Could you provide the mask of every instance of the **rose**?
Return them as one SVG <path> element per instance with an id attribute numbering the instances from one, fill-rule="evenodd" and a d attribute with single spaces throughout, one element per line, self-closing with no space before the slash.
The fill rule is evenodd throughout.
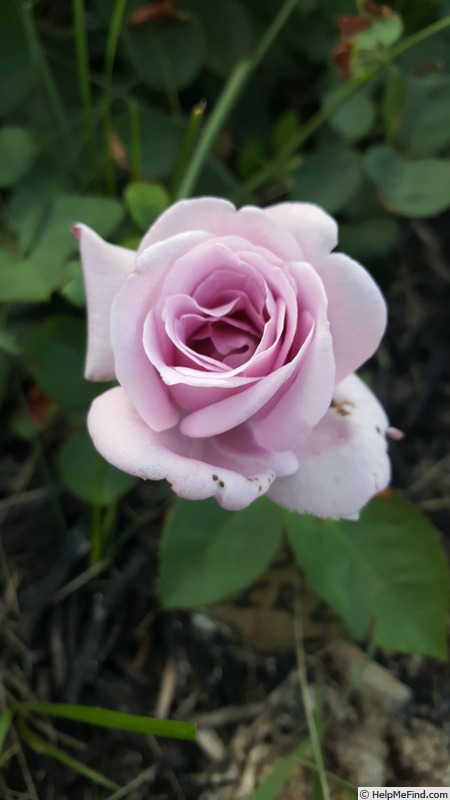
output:
<path id="1" fill-rule="evenodd" d="M 346 255 L 331 252 L 337 243 L 337 224 L 317 206 L 304 203 L 282 203 L 264 209 L 248 206 L 237 211 L 231 203 L 214 197 L 179 201 L 161 215 L 143 238 L 137 253 L 106 242 L 81 223 L 73 229 L 79 239 L 87 293 L 88 325 L 87 379 L 96 380 L 118 379 L 119 384 L 94 400 L 87 423 L 96 448 L 112 464 L 141 478 L 168 479 L 177 495 L 190 499 L 216 498 L 225 509 L 241 509 L 265 493 L 283 507 L 324 517 L 356 516 L 365 503 L 388 484 L 390 468 L 386 450 L 387 418 L 376 398 L 354 373 L 375 351 L 385 328 L 386 312 L 383 296 L 366 270 Z"/>

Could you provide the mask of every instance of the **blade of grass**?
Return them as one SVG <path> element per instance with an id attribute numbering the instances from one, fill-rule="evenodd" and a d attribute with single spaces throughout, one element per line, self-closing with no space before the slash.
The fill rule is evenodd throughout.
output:
<path id="1" fill-rule="evenodd" d="M 298 765 L 303 766 L 317 774 L 318 768 L 315 762 L 301 755 L 302 752 L 310 748 L 310 740 L 306 739 L 291 753 L 287 756 L 280 759 L 277 763 L 272 771 L 249 797 L 248 800 L 273 800 L 277 798 L 283 786 L 291 776 L 295 767 Z M 339 786 L 348 791 L 356 797 L 357 795 L 357 788 L 352 784 L 331 772 L 327 771 L 327 777 Z"/>
<path id="2" fill-rule="evenodd" d="M 141 150 L 140 127 L 139 110 L 138 103 L 134 100 L 130 100 L 128 103 L 130 131 L 130 161 L 131 181 L 137 181 L 140 179 L 142 171 L 141 158 Z"/>
<path id="3" fill-rule="evenodd" d="M 127 0 L 115 0 L 114 7 L 108 32 L 103 73 L 104 95 L 105 108 L 103 124 L 104 131 L 105 151 L 105 177 L 106 185 L 110 193 L 114 195 L 116 188 L 116 177 L 114 164 L 111 151 L 110 141 L 112 125 L 111 114 L 111 88 L 114 64 L 123 19 Z"/>
<path id="4" fill-rule="evenodd" d="M 345 789 L 355 796 L 357 797 L 358 793 L 358 789 L 353 784 L 330 771 L 326 771 L 327 777 L 338 785 Z M 305 758 L 300 755 L 297 755 L 297 763 L 313 771 L 317 771 L 317 766 L 314 762 L 309 759 Z M 252 798 L 248 800 L 254 800 Z"/>
<path id="5" fill-rule="evenodd" d="M 176 199 L 180 199 L 191 195 L 204 164 L 229 114 L 236 103 L 252 74 L 272 44 L 298 3 L 298 0 L 285 0 L 279 11 L 275 16 L 254 52 L 252 56 L 239 62 L 234 69 L 223 89 L 209 118 L 204 127 L 196 149 L 193 154 L 176 194 Z"/>
<path id="6" fill-rule="evenodd" d="M 43 739 L 22 722 L 18 726 L 23 741 L 31 747 L 35 751 L 51 757 L 58 761 L 67 767 L 77 772 L 92 781 L 110 790 L 117 791 L 121 787 L 97 771 L 89 767 Z"/>
<path id="7" fill-rule="evenodd" d="M 145 770 L 123 787 L 106 798 L 106 800 L 121 800 L 124 798 L 129 797 L 134 790 L 139 788 L 144 783 L 147 781 L 153 780 L 158 770 L 158 764 L 154 764 Z"/>
<path id="8" fill-rule="evenodd" d="M 318 728 L 316 720 L 313 697 L 308 684 L 306 658 L 304 647 L 300 590 L 300 575 L 297 579 L 295 602 L 294 626 L 295 636 L 295 647 L 299 680 L 310 740 L 315 762 L 317 766 L 318 777 L 322 800 L 330 800 L 330 796 L 322 750 L 321 745 L 321 733 Z"/>
<path id="9" fill-rule="evenodd" d="M 175 738 L 194 742 L 196 738 L 196 724 L 172 720 L 164 720 L 119 712 L 101 708 L 78 705 L 45 703 L 31 701 L 18 704 L 14 709 L 18 711 L 30 711 L 56 717 L 64 718 L 102 727 L 111 728 L 138 733 Z"/>
<path id="10" fill-rule="evenodd" d="M 94 131 L 93 109 L 90 76 L 90 72 L 85 11 L 84 0 L 72 0 L 72 9 L 74 24 L 77 71 L 79 82 L 79 88 L 84 117 L 85 137 L 88 144 L 92 173 L 94 177 L 96 173 L 97 165 Z"/>
<path id="11" fill-rule="evenodd" d="M 0 715 L 0 755 L 2 752 L 5 740 L 11 725 L 14 717 L 14 713 L 12 709 L 8 709 Z"/>
<path id="12" fill-rule="evenodd" d="M 273 769 L 266 778 L 247 800 L 274 800 L 298 763 L 317 771 L 317 764 L 301 755 L 311 749 L 310 739 L 306 738 L 291 754 L 279 760 Z M 354 690 L 358 685 L 367 666 L 372 659 L 376 648 L 374 630 L 366 650 L 352 679 L 338 700 L 336 706 L 333 710 L 319 727 L 321 737 L 330 724 L 334 721 Z M 327 772 L 327 776 L 343 787 L 357 794 L 355 787 L 337 776 L 333 773 Z"/>
<path id="13" fill-rule="evenodd" d="M 33 8 L 32 4 L 23 4 L 25 26 L 31 51 L 35 62 L 41 74 L 50 107 L 58 127 L 61 136 L 65 143 L 69 145 L 70 139 L 70 133 L 65 109 L 60 94 L 50 67 L 48 65 L 46 55 L 39 36 L 33 16 Z"/>
<path id="14" fill-rule="evenodd" d="M 309 739 L 305 739 L 292 753 L 278 761 L 270 773 L 247 800 L 273 800 L 277 798 L 283 786 L 289 778 L 299 762 L 299 758 L 303 752 L 310 750 L 311 746 Z"/>

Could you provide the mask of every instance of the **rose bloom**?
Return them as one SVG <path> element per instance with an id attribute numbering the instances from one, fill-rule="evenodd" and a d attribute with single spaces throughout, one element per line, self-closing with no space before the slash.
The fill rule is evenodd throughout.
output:
<path id="1" fill-rule="evenodd" d="M 264 494 L 285 508 L 329 518 L 354 517 L 373 495 L 385 488 L 391 475 L 386 443 L 388 420 L 376 397 L 354 373 L 375 351 L 386 326 L 386 306 L 379 289 L 367 271 L 347 255 L 332 252 L 337 243 L 337 223 L 320 208 L 309 203 L 282 203 L 261 209 L 249 205 L 238 210 L 227 200 L 206 197 L 177 202 L 160 216 L 144 236 L 137 252 L 109 244 L 82 223 L 73 228 L 79 240 L 87 294 L 88 322 L 87 378 L 91 380 L 117 380 L 119 385 L 94 399 L 87 422 L 95 447 L 113 466 L 144 479 L 167 479 L 178 496 L 192 500 L 213 497 L 226 509 L 239 510 Z"/>

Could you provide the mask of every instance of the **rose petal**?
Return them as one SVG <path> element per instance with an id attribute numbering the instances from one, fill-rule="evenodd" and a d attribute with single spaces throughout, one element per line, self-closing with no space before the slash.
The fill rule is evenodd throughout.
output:
<path id="1" fill-rule="evenodd" d="M 155 242 L 161 241 L 181 232 L 196 230 L 208 231 L 220 236 L 229 235 L 240 236 L 256 245 L 264 247 L 285 260 L 293 261 L 301 258 L 298 245 L 293 235 L 273 218 L 266 215 L 266 210 L 250 205 L 237 210 L 232 203 L 215 197 L 205 197 L 179 201 L 163 212 L 143 238 L 139 248 L 140 253 Z"/>
<path id="2" fill-rule="evenodd" d="M 269 448 L 284 450 L 289 447 L 296 448 L 309 434 L 312 427 L 316 425 L 325 413 L 330 404 L 335 383 L 335 366 L 332 339 L 327 318 L 327 299 L 321 282 L 308 263 L 291 265 L 290 271 L 297 283 L 299 299 L 309 310 L 315 321 L 315 330 L 300 366 L 291 379 L 286 381 L 278 394 L 271 399 L 254 421 L 254 434 L 257 441 Z"/>
<path id="3" fill-rule="evenodd" d="M 94 401 L 89 412 L 88 421 L 89 432 L 97 449 L 107 461 L 126 472 L 145 479 L 158 480 L 167 479 L 177 495 L 186 499 L 196 500 L 214 497 L 224 509 L 235 510 L 244 508 L 267 491 L 275 477 L 275 471 L 260 464 L 260 470 L 250 477 L 221 466 L 220 447 L 215 449 L 215 442 L 194 443 L 183 436 L 175 429 L 158 434 L 146 426 L 132 405 L 124 389 L 116 387 L 97 397 Z M 295 457 L 291 454 L 288 466 L 294 467 Z M 240 464 L 237 458 L 238 467 L 245 464 L 245 453 Z"/>
<path id="4" fill-rule="evenodd" d="M 296 355 L 291 361 L 270 374 L 263 377 L 242 391 L 218 402 L 204 407 L 185 416 L 181 422 L 181 429 L 184 434 L 191 437 L 198 438 L 213 436 L 221 434 L 237 426 L 250 419 L 268 403 L 281 388 L 289 382 L 290 377 L 298 371 L 300 365 L 306 358 L 308 349 L 314 337 L 314 326 L 311 322 L 309 335 Z M 287 450 L 292 444 L 292 435 L 287 445 L 283 442 L 278 449 Z M 267 444 L 258 436 L 259 444 Z"/>
<path id="5" fill-rule="evenodd" d="M 335 220 L 317 205 L 309 203 L 293 202 L 284 202 L 264 208 L 265 213 L 291 233 L 297 242 L 303 254 L 303 259 L 314 263 L 315 258 L 329 253 L 336 247 L 338 239 L 338 227 Z"/>
<path id="6" fill-rule="evenodd" d="M 148 247 L 153 244 L 164 240 L 176 234 L 190 230 L 201 230 L 215 233 L 223 217 L 228 214 L 235 214 L 235 206 L 229 201 L 214 197 L 204 197 L 179 201 L 171 206 L 161 214 L 144 236 L 139 247 L 139 252 L 143 252 Z"/>
<path id="7" fill-rule="evenodd" d="M 276 503 L 291 510 L 303 513 L 310 513 L 323 518 L 357 517 L 358 513 L 370 499 L 388 485 L 390 477 L 390 465 L 387 453 L 386 435 L 388 421 L 383 409 L 374 395 L 357 376 L 351 375 L 339 385 L 334 394 L 335 406 L 331 408 L 315 428 L 306 442 L 296 450 L 300 465 L 298 472 L 290 477 L 278 479 L 271 488 L 269 495 Z"/>
<path id="8" fill-rule="evenodd" d="M 80 250 L 86 290 L 88 317 L 88 344 L 85 369 L 85 376 L 88 380 L 101 381 L 115 378 L 114 358 L 110 338 L 110 316 L 113 299 L 135 267 L 136 253 L 132 251 L 106 242 L 85 224 L 76 224 L 73 231 L 80 243 Z"/>
<path id="9" fill-rule="evenodd" d="M 138 260 L 138 270 L 129 277 L 116 297 L 111 312 L 111 338 L 115 359 L 116 374 L 119 381 L 126 389 L 134 405 L 141 416 L 154 430 L 163 430 L 177 423 L 180 411 L 170 399 L 168 392 L 157 371 L 148 359 L 143 345 L 144 323 L 149 310 L 155 303 L 163 279 L 166 273 L 183 254 L 192 250 L 199 242 L 203 242 L 208 235 L 200 232 L 181 234 L 148 249 Z"/>
<path id="10" fill-rule="evenodd" d="M 254 435 L 260 444 L 271 449 L 282 451 L 295 448 L 325 413 L 331 401 L 335 370 L 332 342 L 326 317 L 326 297 L 320 280 L 309 264 L 290 264 L 290 273 L 299 286 L 299 305 L 305 309 L 302 316 L 308 319 L 308 332 L 295 355 L 284 365 L 263 377 L 256 383 L 238 394 L 193 412 L 182 419 L 181 428 L 183 433 L 194 438 L 218 435 L 256 416 Z"/>
<path id="11" fill-rule="evenodd" d="M 385 301 L 377 285 L 365 268 L 349 257 L 340 253 L 334 253 L 327 257 L 318 261 L 314 265 L 323 282 L 328 299 L 328 314 L 336 363 L 336 382 L 339 382 L 352 373 L 371 357 L 378 347 L 386 326 L 387 310 Z"/>

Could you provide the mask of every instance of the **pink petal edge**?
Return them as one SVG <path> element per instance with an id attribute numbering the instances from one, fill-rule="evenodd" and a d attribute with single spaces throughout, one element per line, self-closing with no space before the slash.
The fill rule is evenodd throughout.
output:
<path id="1" fill-rule="evenodd" d="M 340 384 L 334 392 L 335 407 L 331 407 L 309 438 L 296 452 L 300 465 L 298 472 L 290 477 L 277 479 L 269 491 L 269 497 L 281 506 L 300 513 L 310 513 L 323 518 L 357 518 L 360 511 L 369 500 L 388 485 L 390 478 L 390 464 L 387 452 L 386 434 L 388 429 L 388 421 L 384 411 L 375 396 L 356 375 L 352 375 Z"/>
<path id="2" fill-rule="evenodd" d="M 114 357 L 110 339 L 110 323 L 111 309 L 114 298 L 136 266 L 136 252 L 106 242 L 85 224 L 77 223 L 73 228 L 74 234 L 80 243 L 80 252 L 86 290 L 88 317 L 88 343 L 85 368 L 85 377 L 89 380 L 98 381 L 115 379 Z"/>
<path id="3" fill-rule="evenodd" d="M 231 470 L 215 465 L 213 459 L 206 461 L 207 447 L 203 449 L 201 458 L 190 457 L 189 452 L 192 444 L 176 429 L 157 434 L 146 425 L 135 410 L 122 387 L 115 387 L 97 397 L 92 403 L 88 417 L 88 429 L 96 448 L 109 463 L 126 472 L 144 479 L 158 480 L 167 479 L 178 496 L 187 499 L 196 500 L 214 497 L 223 508 L 230 510 L 245 508 L 268 490 L 275 477 L 274 470 L 266 469 L 249 478 Z"/>

